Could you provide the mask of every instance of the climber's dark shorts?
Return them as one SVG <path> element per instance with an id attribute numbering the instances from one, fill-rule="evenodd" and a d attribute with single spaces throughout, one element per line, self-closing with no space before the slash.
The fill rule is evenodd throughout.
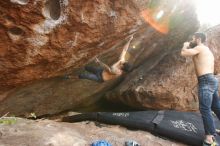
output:
<path id="1" fill-rule="evenodd" d="M 102 75 L 104 69 L 101 67 L 90 66 L 86 66 L 85 69 L 85 70 L 89 72 L 81 73 L 79 76 L 79 78 L 82 79 L 86 79 L 95 81 L 99 82 L 103 82 L 104 81 Z"/>

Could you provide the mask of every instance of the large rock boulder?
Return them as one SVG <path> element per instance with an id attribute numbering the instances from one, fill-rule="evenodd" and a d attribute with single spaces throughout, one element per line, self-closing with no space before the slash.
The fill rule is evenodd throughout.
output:
<path id="1" fill-rule="evenodd" d="M 71 109 L 93 106 L 107 91 L 112 91 L 110 96 L 118 97 L 113 99 L 116 102 L 121 100 L 130 105 L 135 107 L 145 100 L 149 100 L 149 97 L 162 99 L 160 105 L 167 98 L 176 102 L 177 97 L 173 94 L 167 93 L 164 89 L 155 96 L 155 93 L 145 96 L 137 103 L 133 103 L 123 99 L 126 96 L 120 96 L 128 92 L 133 91 L 140 84 L 135 83 L 132 90 L 128 89 L 130 83 L 138 81 L 141 76 L 145 75 L 146 83 L 143 83 L 144 86 L 150 82 L 146 78 L 149 71 L 153 68 L 166 56 L 174 50 L 178 50 L 190 34 L 197 30 L 198 23 L 193 5 L 190 1 L 186 2 L 179 0 L 152 1 L 144 0 L 125 0 L 121 1 L 101 0 L 86 0 L 80 1 L 54 0 L 34 1 L 13 0 L 9 1 L 0 1 L 0 8 L 1 16 L 0 19 L 0 32 L 2 35 L 0 42 L 0 114 L 4 114 L 8 112 L 17 115 L 26 115 L 33 112 L 39 115 L 52 114 Z M 126 43 L 126 37 L 135 32 L 134 39 L 125 57 L 132 65 L 133 72 L 129 73 L 125 81 L 123 77 L 112 81 L 100 84 L 94 82 L 78 79 L 77 74 L 82 71 L 84 65 L 88 64 L 94 65 L 93 57 L 97 56 L 107 64 L 111 64 L 117 60 L 122 50 L 122 46 Z M 152 79 L 160 79 L 159 73 L 165 71 L 161 67 L 155 77 L 152 73 L 157 72 L 156 68 L 151 71 Z M 174 104 L 164 103 L 167 106 L 160 106 L 160 108 L 169 107 L 175 108 Z M 66 80 L 63 76 L 67 74 L 72 78 Z M 158 108 L 157 104 L 152 104 L 151 108 Z M 140 97 L 130 93 L 134 99 Z M 167 63 L 171 63 L 175 65 L 175 62 L 167 61 Z M 163 97 L 159 96 L 163 92 Z M 145 108 L 150 106 L 141 106 Z"/>

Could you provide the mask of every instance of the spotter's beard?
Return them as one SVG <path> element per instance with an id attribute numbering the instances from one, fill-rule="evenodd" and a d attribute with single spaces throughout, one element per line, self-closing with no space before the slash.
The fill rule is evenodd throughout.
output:
<path id="1" fill-rule="evenodd" d="M 197 43 L 195 42 L 190 42 L 189 47 L 192 48 L 196 47 L 197 45 Z"/>

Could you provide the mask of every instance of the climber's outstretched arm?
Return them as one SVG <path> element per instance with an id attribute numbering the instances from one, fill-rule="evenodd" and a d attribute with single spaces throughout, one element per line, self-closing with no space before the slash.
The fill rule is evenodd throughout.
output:
<path id="1" fill-rule="evenodd" d="M 127 52 L 131 41 L 132 41 L 133 37 L 133 35 L 131 35 L 128 42 L 127 42 L 123 48 L 123 50 L 119 58 L 119 60 L 124 61 L 125 61 L 125 56 Z"/>

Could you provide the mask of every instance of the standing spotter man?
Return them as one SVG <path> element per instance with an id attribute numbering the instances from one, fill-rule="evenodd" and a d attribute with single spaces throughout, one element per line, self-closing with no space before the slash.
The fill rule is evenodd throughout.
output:
<path id="1" fill-rule="evenodd" d="M 215 124 L 212 115 L 212 110 L 217 116 L 219 120 L 220 118 L 220 102 L 218 94 L 218 81 L 214 76 L 214 56 L 213 54 L 208 47 L 204 45 L 205 40 L 206 42 L 206 37 L 204 33 L 203 33 L 198 32 L 193 35 L 192 40 L 191 42 L 185 42 L 181 51 L 181 55 L 186 57 L 189 56 L 193 58 L 193 61 L 196 74 L 198 78 L 198 83 L 199 87 L 198 89 L 199 105 L 200 113 L 201 113 L 205 131 L 205 138 L 203 144 L 203 146 L 214 146 L 218 145 L 214 137 L 215 134 L 219 132 L 215 130 Z"/>

